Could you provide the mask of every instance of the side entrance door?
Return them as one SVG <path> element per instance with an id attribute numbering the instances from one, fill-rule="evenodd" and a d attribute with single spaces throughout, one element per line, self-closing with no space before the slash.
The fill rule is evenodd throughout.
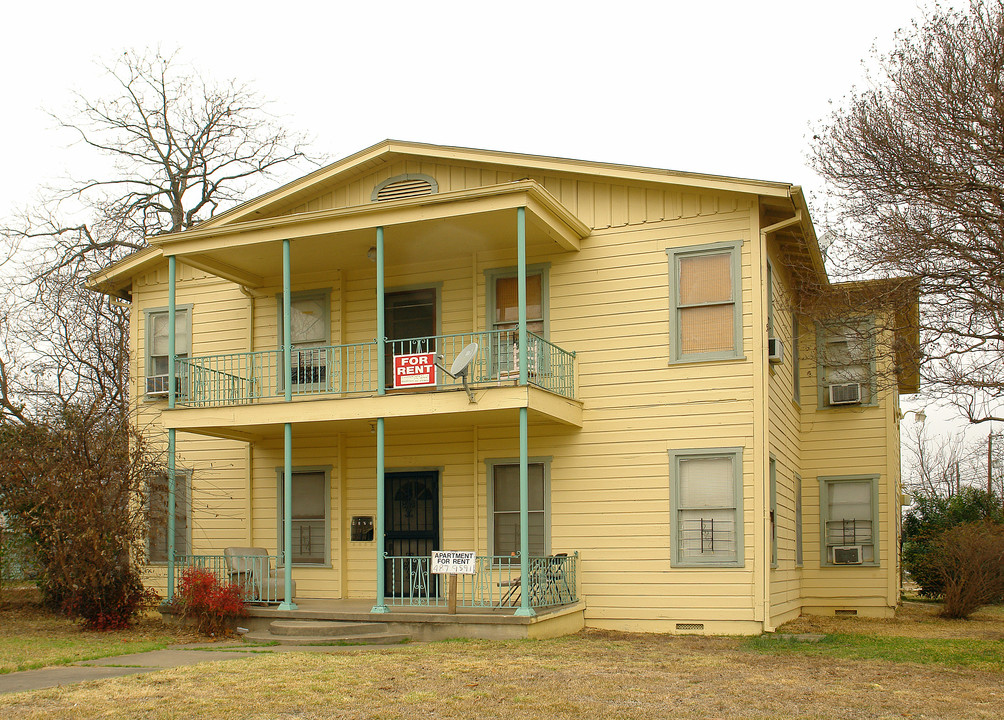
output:
<path id="1" fill-rule="evenodd" d="M 393 378 L 391 374 L 393 365 L 393 355 L 401 354 L 435 352 L 437 349 L 435 339 L 437 322 L 436 293 L 435 287 L 415 290 L 385 293 L 385 330 L 388 341 L 386 348 L 387 387 L 393 387 Z"/>
<path id="2" fill-rule="evenodd" d="M 385 560 L 385 583 L 386 595 L 394 597 L 423 596 L 438 597 L 437 577 L 429 574 L 429 561 L 432 551 L 439 549 L 439 474 L 435 471 L 385 473 L 385 553 L 392 558 L 417 558 L 413 560 Z"/>

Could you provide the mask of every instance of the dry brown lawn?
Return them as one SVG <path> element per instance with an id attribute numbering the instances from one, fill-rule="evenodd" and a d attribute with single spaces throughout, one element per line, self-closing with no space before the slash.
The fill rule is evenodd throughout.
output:
<path id="1" fill-rule="evenodd" d="M 536 642 L 452 642 L 405 646 L 367 653 L 264 653 L 256 657 L 0 697 L 0 718 L 379 718 L 384 720 L 412 718 L 628 719 L 701 718 L 979 718 L 999 720 L 1004 716 L 1004 675 L 1001 671 L 877 659 L 846 659 L 816 653 L 754 651 L 743 638 L 680 637 L 588 631 L 572 637 Z M 800 619 L 782 631 L 884 634 L 896 637 L 968 638 L 1004 651 L 1004 613 L 998 607 L 966 623 L 938 620 L 931 605 L 909 604 L 895 621 L 850 618 Z"/>

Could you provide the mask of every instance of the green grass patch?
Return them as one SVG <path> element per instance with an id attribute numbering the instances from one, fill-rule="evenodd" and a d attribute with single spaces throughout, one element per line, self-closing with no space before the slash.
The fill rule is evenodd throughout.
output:
<path id="1" fill-rule="evenodd" d="M 1004 641 L 976 639 L 919 638 L 892 636 L 848 634 L 830 634 L 818 643 L 806 642 L 766 635 L 747 640 L 742 647 L 747 650 L 778 655 L 788 653 L 794 653 L 848 659 L 881 660 L 898 663 L 911 663 L 952 667 L 963 667 L 1004 673 Z"/>
<path id="2" fill-rule="evenodd" d="M 118 634 L 80 633 L 72 637 L 58 637 L 48 638 L 40 635 L 10 636 L 0 636 L 0 674 L 66 664 L 75 662 L 163 649 L 174 639 L 168 637 L 149 639 L 125 640 Z"/>

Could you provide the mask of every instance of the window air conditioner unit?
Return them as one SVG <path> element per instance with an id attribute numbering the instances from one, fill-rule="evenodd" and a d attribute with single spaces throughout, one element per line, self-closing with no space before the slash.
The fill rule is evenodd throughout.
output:
<path id="1" fill-rule="evenodd" d="M 146 379 L 146 395 L 149 397 L 167 397 L 169 393 L 169 375 L 164 375 L 148 376 Z M 175 378 L 175 389 L 176 395 L 180 395 L 180 385 L 179 378 Z"/>
<path id="2" fill-rule="evenodd" d="M 768 338 L 768 349 L 769 361 L 772 363 L 782 363 L 784 359 L 784 346 L 782 341 L 777 338 Z"/>
<path id="3" fill-rule="evenodd" d="M 861 383 L 844 383 L 842 384 L 833 384 L 829 385 L 829 405 L 835 405 L 861 404 Z"/>
<path id="4" fill-rule="evenodd" d="M 855 565 L 862 564 L 863 560 L 863 546 L 859 545 L 853 545 L 849 546 L 837 546 L 833 547 L 833 565 Z"/>

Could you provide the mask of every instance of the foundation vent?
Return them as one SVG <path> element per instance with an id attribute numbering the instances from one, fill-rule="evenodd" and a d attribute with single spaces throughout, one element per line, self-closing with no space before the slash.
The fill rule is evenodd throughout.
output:
<path id="1" fill-rule="evenodd" d="M 423 174 L 403 174 L 388 179 L 375 186 L 370 199 L 376 201 L 390 201 L 418 197 L 438 193 L 438 184 L 433 177 Z"/>
<path id="2" fill-rule="evenodd" d="M 704 623 L 676 623 L 676 630 L 681 631 L 704 631 Z"/>
<path id="3" fill-rule="evenodd" d="M 835 615 L 840 616 L 856 616 L 858 613 L 858 611 L 854 609 L 836 609 L 834 612 Z"/>

